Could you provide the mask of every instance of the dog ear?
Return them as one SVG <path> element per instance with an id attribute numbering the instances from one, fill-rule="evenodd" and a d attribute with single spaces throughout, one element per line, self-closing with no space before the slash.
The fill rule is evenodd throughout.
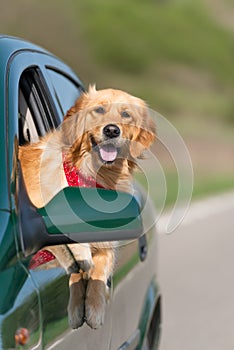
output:
<path id="1" fill-rule="evenodd" d="M 78 148 L 78 142 L 82 142 L 83 133 L 85 132 L 85 113 L 80 106 L 81 101 L 77 100 L 76 104 L 72 107 L 69 110 L 65 116 L 63 121 L 61 125 L 63 141 L 67 146 L 75 145 L 73 144 L 76 143 Z"/>
<path id="2" fill-rule="evenodd" d="M 76 100 L 74 105 L 69 109 L 64 117 L 64 121 L 65 120 L 78 113 L 84 108 L 86 99 L 87 97 L 85 93 L 82 93 L 78 99 Z"/>
<path id="3" fill-rule="evenodd" d="M 78 159 L 82 157 L 80 157 L 82 150 L 82 148 L 85 142 L 87 143 L 86 139 L 87 137 L 87 132 L 85 132 L 85 114 L 81 112 L 80 114 L 76 113 L 63 121 L 61 125 L 61 136 L 64 147 L 64 152 L 65 150 L 67 160 L 72 162 L 73 164 L 77 163 Z"/>
<path id="4" fill-rule="evenodd" d="M 88 94 L 92 95 L 93 94 L 97 92 L 96 88 L 96 84 L 90 84 L 88 90 Z"/>
<path id="5" fill-rule="evenodd" d="M 147 113 L 142 119 L 143 121 L 141 126 L 136 126 L 135 129 L 134 136 L 131 142 L 130 143 L 130 153 L 133 158 L 139 158 L 141 157 L 144 150 L 149 149 L 153 142 L 155 141 L 156 137 L 156 127 L 154 122 L 151 118 Z"/>
<path id="6" fill-rule="evenodd" d="M 82 138 L 85 128 L 85 108 L 87 99 L 87 95 L 86 93 L 82 93 L 78 99 L 76 100 L 74 105 L 69 109 L 64 117 L 63 121 L 61 125 L 63 133 L 63 142 L 69 146 L 73 145 L 75 143 L 82 142 Z"/>
<path id="7" fill-rule="evenodd" d="M 88 91 L 87 93 L 83 92 L 77 100 L 76 100 L 74 105 L 69 109 L 64 117 L 64 121 L 65 120 L 70 117 L 77 113 L 78 113 L 83 109 L 85 108 L 87 101 L 88 98 L 90 98 L 90 96 L 96 93 L 96 86 L 94 83 L 93 85 L 89 85 Z"/>

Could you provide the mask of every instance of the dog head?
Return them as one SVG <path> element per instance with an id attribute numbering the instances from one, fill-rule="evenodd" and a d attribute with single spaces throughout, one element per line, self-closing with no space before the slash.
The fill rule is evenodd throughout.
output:
<path id="1" fill-rule="evenodd" d="M 63 134 L 64 142 L 69 148 L 70 160 L 79 168 L 82 161 L 99 167 L 105 167 L 110 168 L 118 165 L 125 160 L 128 159 L 128 165 L 136 158 L 140 157 L 145 149 L 149 148 L 155 139 L 156 135 L 155 125 L 149 114 L 146 104 L 140 99 L 120 90 L 108 89 L 98 91 L 93 86 L 77 100 L 75 104 L 67 113 L 64 118 L 63 127 Z"/>

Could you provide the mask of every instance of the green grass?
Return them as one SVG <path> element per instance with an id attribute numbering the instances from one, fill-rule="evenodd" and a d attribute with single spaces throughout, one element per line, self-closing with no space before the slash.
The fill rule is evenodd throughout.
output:
<path id="1" fill-rule="evenodd" d="M 210 195 L 212 194 L 216 194 L 225 191 L 234 191 L 234 178 L 233 174 L 219 174 L 216 176 L 210 176 L 206 175 L 197 177 L 195 181 L 194 186 L 193 198 L 199 198 L 202 196 Z"/>
<path id="2" fill-rule="evenodd" d="M 160 188 L 160 184 L 157 180 L 157 176 L 154 175 L 152 170 L 151 176 L 155 178 L 154 182 L 155 186 L 148 187 L 151 183 L 151 179 L 147 180 L 145 176 L 141 174 L 137 174 L 136 178 L 149 194 L 153 200 L 157 209 L 163 209 L 163 207 L 171 207 L 175 205 L 178 194 L 178 175 L 176 171 L 169 171 L 165 172 L 165 189 Z M 200 174 L 195 175 L 193 186 L 193 191 L 191 199 L 196 199 L 225 191 L 234 191 L 234 177 L 232 173 L 221 174 L 219 173 L 212 176 L 209 174 Z M 184 185 L 182 183 L 182 188 Z M 185 192 L 185 188 L 183 192 Z"/>
<path id="3" fill-rule="evenodd" d="M 152 66 L 165 61 L 195 66 L 209 71 L 224 81 L 232 81 L 234 70 L 232 55 L 233 49 L 233 42 L 231 33 L 217 25 L 201 1 L 167 1 L 163 2 L 155 1 L 123 1 L 89 0 L 85 2 L 77 2 L 73 4 L 87 38 L 92 44 L 91 49 L 92 53 L 102 66 L 106 65 L 117 71 L 136 74 L 144 72 Z"/>
<path id="4" fill-rule="evenodd" d="M 167 206 L 171 206 L 175 204 L 178 193 L 178 175 L 176 171 L 168 171 L 164 172 L 165 178 L 162 178 L 162 174 L 158 173 L 152 169 L 149 173 L 145 175 L 140 173 L 135 176 L 138 182 L 141 184 L 148 194 L 153 200 L 158 210 L 163 209 L 164 205 Z"/>

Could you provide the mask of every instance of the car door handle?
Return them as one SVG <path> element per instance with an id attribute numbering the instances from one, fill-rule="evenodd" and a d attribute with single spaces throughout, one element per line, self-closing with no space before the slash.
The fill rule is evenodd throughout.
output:
<path id="1" fill-rule="evenodd" d="M 144 261 L 146 259 L 148 251 L 148 247 L 146 234 L 142 235 L 138 240 L 139 248 L 139 256 L 141 261 Z"/>

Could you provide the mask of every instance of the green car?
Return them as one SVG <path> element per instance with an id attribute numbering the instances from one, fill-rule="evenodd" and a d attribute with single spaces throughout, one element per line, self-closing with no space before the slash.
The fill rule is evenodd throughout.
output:
<path id="1" fill-rule="evenodd" d="M 157 241 L 155 224 L 145 231 L 145 222 L 152 219 L 155 214 L 154 208 L 142 189 L 137 183 L 134 197 L 125 193 L 108 190 L 101 190 L 92 189 L 66 188 L 55 196 L 47 206 L 38 210 L 32 206 L 28 198 L 17 157 L 18 145 L 33 142 L 50 130 L 59 126 L 65 113 L 84 90 L 82 83 L 68 66 L 45 50 L 26 41 L 6 36 L 0 36 L 0 160 L 1 164 L 0 179 L 0 349 L 27 349 L 136 350 L 158 349 L 161 319 L 161 298 L 156 274 L 157 260 Z M 68 321 L 67 308 L 69 297 L 68 275 L 64 269 L 53 265 L 53 257 L 37 253 L 45 246 L 81 242 L 108 241 L 109 239 L 123 243 L 119 245 L 118 260 L 114 274 L 108 282 L 111 290 L 111 296 L 106 308 L 105 321 L 100 329 L 94 330 L 85 325 L 76 330 L 70 329 Z M 118 210 L 111 214 L 99 202 L 100 198 L 105 202 L 115 201 L 117 195 L 121 204 Z"/>

